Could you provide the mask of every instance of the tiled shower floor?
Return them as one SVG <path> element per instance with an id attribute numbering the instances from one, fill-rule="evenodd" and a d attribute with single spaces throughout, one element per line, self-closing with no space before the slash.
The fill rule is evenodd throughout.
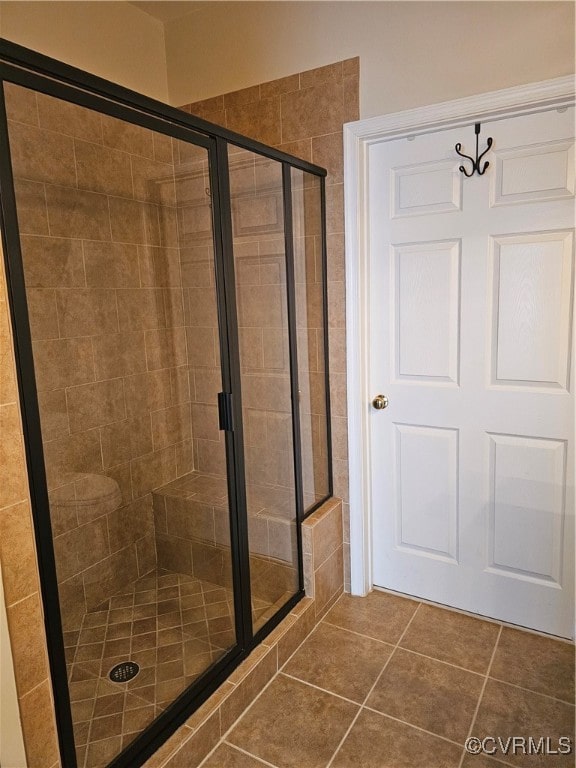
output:
<path id="1" fill-rule="evenodd" d="M 184 574 L 163 571 L 142 577 L 123 593 L 112 597 L 101 609 L 85 614 L 80 632 L 66 634 L 66 656 L 79 768 L 96 768 L 105 765 L 204 671 L 234 644 L 234 614 L 232 591 Z M 141 666 L 138 675 L 127 683 L 113 683 L 107 675 L 114 665 L 127 660 L 135 661 Z M 257 599 L 252 609 L 255 620 L 270 610 L 270 604 Z"/>

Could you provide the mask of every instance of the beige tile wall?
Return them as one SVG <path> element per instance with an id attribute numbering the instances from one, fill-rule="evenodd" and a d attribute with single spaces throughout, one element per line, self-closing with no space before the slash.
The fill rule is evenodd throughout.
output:
<path id="1" fill-rule="evenodd" d="M 343 518 L 345 585 L 349 589 L 349 514 L 347 434 L 344 242 L 343 173 L 342 125 L 359 118 L 359 58 L 354 58 L 337 63 L 184 106 L 184 110 L 218 124 L 274 146 L 327 168 L 327 223 L 330 387 L 332 404 L 332 429 L 334 488 L 335 495 L 343 499 Z"/>
<path id="2" fill-rule="evenodd" d="M 51 686 L 50 682 L 35 544 L 33 531 L 18 393 L 3 259 L 0 260 L 0 556 L 17 689 L 28 768 L 55 768 L 60 765 Z"/>
<path id="3" fill-rule="evenodd" d="M 309 508 L 328 494 L 328 462 L 324 334 L 325 324 L 323 313 L 323 286 L 320 182 L 315 176 L 298 171 L 292 171 L 292 184 L 296 309 L 298 333 L 298 357 L 303 480 L 305 508 Z"/>
<path id="4" fill-rule="evenodd" d="M 206 151 L 180 143 L 175 159 L 178 230 L 189 364 L 189 381 L 193 438 L 193 462 L 196 470 L 222 477 L 226 476 L 224 433 L 219 430 L 217 403 L 217 393 L 222 391 L 216 285 L 211 214 L 211 189 Z"/>
<path id="5" fill-rule="evenodd" d="M 192 469 L 191 413 L 183 294 L 176 219 L 176 197 L 171 138 L 12 85 L 7 92 L 10 139 L 37 379 L 64 629 L 75 630 L 82 614 L 156 566 L 156 557 L 150 489 Z M 117 481 L 122 494 L 122 506 L 104 515 L 79 507 L 63 509 L 57 502 L 75 495 L 70 473 L 105 474 Z"/>

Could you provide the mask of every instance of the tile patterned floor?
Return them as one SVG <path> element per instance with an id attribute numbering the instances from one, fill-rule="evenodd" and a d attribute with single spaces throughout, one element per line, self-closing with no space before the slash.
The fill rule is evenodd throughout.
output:
<path id="1" fill-rule="evenodd" d="M 164 571 L 150 574 L 138 580 L 124 593 L 114 596 L 97 610 L 85 614 L 80 632 L 66 633 L 65 643 L 77 755 L 80 768 L 94 768 L 105 765 L 208 667 L 220 658 L 234 642 L 232 592 L 217 585 L 182 574 Z M 127 660 L 138 662 L 140 669 L 138 675 L 127 683 L 113 683 L 108 676 L 110 669 L 118 663 Z M 269 603 L 258 601 L 252 608 L 255 616 L 264 615 L 271 608 Z"/>
<path id="2" fill-rule="evenodd" d="M 549 754 L 517 755 L 498 749 L 493 756 L 468 754 L 463 746 L 468 736 L 503 738 L 514 736 L 551 737 L 550 746 L 557 747 L 560 735 L 574 739 L 574 645 L 382 592 L 374 592 L 366 598 L 343 596 L 203 763 L 202 768 L 421 768 L 551 768 L 573 768 L 576 755 Z"/>

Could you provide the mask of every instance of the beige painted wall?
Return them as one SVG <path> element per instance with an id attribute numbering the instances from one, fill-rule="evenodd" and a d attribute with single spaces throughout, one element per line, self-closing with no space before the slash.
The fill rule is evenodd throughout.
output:
<path id="1" fill-rule="evenodd" d="M 570 2 L 215 2 L 180 19 L 165 24 L 170 102 L 176 106 L 355 56 L 360 56 L 360 114 L 362 118 L 567 74 L 574 72 L 574 4 Z"/>
<path id="2" fill-rule="evenodd" d="M 0 36 L 165 102 L 168 97 L 163 23 L 126 2 L 16 2 L 0 2 Z"/>

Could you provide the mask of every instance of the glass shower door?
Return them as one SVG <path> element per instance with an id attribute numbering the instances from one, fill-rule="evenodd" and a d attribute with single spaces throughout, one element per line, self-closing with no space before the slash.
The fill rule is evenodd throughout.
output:
<path id="1" fill-rule="evenodd" d="M 244 446 L 253 632 L 257 631 L 299 590 L 298 528 L 294 457 L 293 418 L 284 218 L 282 163 L 242 149 L 230 147 L 229 152 L 233 244 L 236 281 L 244 435 Z"/>
<path id="2" fill-rule="evenodd" d="M 218 417 L 217 396 L 222 384 L 208 141 L 199 137 L 198 145 L 28 88 L 4 84 L 20 246 L 24 272 L 58 589 L 77 761 L 86 768 L 108 764 L 192 683 L 236 646 L 226 448 Z"/>

